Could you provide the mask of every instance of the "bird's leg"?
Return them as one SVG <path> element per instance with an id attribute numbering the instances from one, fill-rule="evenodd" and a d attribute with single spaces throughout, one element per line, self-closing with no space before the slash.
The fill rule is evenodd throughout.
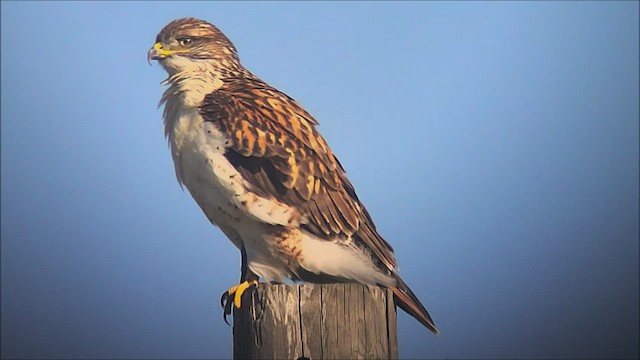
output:
<path id="1" fill-rule="evenodd" d="M 226 319 L 226 316 L 231 314 L 233 304 L 237 308 L 241 308 L 241 302 L 242 296 L 246 290 L 257 286 L 259 277 L 248 268 L 246 250 L 243 245 L 241 249 L 241 255 L 242 259 L 240 283 L 232 287 L 224 293 L 222 295 L 221 304 L 224 309 L 224 313 L 223 317 L 225 322 L 229 324 Z"/>
<path id="2" fill-rule="evenodd" d="M 247 255 L 245 246 L 243 245 L 241 249 L 241 272 L 240 283 L 242 283 L 246 278 L 248 271 L 249 273 L 248 264 Z"/>
<path id="3" fill-rule="evenodd" d="M 247 260 L 247 256 L 245 247 L 243 246 L 241 250 L 241 272 L 240 283 L 233 287 L 228 290 L 228 296 L 235 294 L 233 301 L 237 309 L 241 307 L 241 297 L 244 292 L 248 289 L 253 286 L 257 286 L 259 277 L 248 268 Z"/>

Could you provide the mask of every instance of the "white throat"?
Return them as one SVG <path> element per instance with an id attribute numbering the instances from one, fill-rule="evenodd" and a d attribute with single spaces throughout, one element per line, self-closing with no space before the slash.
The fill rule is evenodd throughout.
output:
<path id="1" fill-rule="evenodd" d="M 165 104 L 164 115 L 165 134 L 171 143 L 172 130 L 181 113 L 188 109 L 197 107 L 202 104 L 205 97 L 223 86 L 223 82 L 219 73 L 210 61 L 201 61 L 186 59 L 179 57 L 166 59 L 162 65 L 170 75 L 163 83 L 170 86 L 165 90 L 159 105 Z"/>
<path id="2" fill-rule="evenodd" d="M 180 57 L 165 59 L 162 65 L 169 74 L 169 77 L 163 83 L 170 85 L 162 97 L 161 103 L 170 101 L 172 97 L 178 95 L 179 100 L 187 107 L 199 106 L 205 96 L 220 88 L 223 84 L 220 73 L 215 64 L 208 60 L 193 60 Z"/>
<path id="3" fill-rule="evenodd" d="M 219 73 L 210 61 L 200 61 L 176 57 L 167 59 L 162 64 L 170 76 L 162 83 L 168 86 L 163 95 L 159 105 L 164 104 L 164 129 L 175 161 L 179 155 L 183 140 L 181 134 L 201 119 L 198 113 L 198 109 L 206 96 L 221 88 L 224 84 Z M 178 170 L 176 176 L 181 184 L 182 180 Z"/>

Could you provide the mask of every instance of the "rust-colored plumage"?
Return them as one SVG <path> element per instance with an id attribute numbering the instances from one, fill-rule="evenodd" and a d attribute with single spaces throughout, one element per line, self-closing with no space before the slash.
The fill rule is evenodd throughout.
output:
<path id="1" fill-rule="evenodd" d="M 353 235 L 367 247 L 372 249 L 378 258 L 389 268 L 397 267 L 390 245 L 378 235 L 371 219 L 358 198 L 341 165 L 315 127 L 317 121 L 293 99 L 266 84 L 253 76 L 245 77 L 226 78 L 222 88 L 206 97 L 200 111 L 205 120 L 216 123 L 232 140 L 234 151 L 227 156 L 238 167 L 245 178 L 255 186 L 255 191 L 301 210 L 310 220 L 307 226 L 317 235 L 327 238 L 338 236 L 348 237 Z"/>
<path id="2" fill-rule="evenodd" d="M 228 168 L 221 167 L 204 174 L 191 167 L 191 171 L 199 176 L 190 189 L 200 205 L 214 223 L 216 218 L 231 219 L 227 212 L 245 211 L 251 198 L 257 208 L 265 198 L 276 208 L 281 205 L 296 214 L 285 223 L 270 223 L 265 228 L 286 265 L 291 270 L 290 277 L 309 281 L 328 279 L 347 281 L 358 278 L 337 273 L 323 274 L 321 270 L 312 272 L 302 268 L 306 256 L 315 256 L 312 252 L 305 253 L 304 233 L 309 233 L 320 242 L 337 244 L 331 251 L 351 251 L 357 261 L 370 265 L 369 270 L 379 275 L 364 275 L 368 283 L 385 284 L 393 289 L 398 305 L 432 331 L 438 333 L 428 312 L 397 273 L 397 265 L 392 248 L 378 233 L 371 217 L 359 199 L 342 166 L 316 128 L 317 122 L 298 102 L 254 76 L 240 64 L 235 47 L 218 28 L 202 20 L 187 18 L 170 23 L 158 34 L 156 45 L 149 51 L 149 59 L 157 59 L 169 73 L 169 88 L 163 97 L 165 104 L 165 129 L 170 140 L 178 174 L 183 171 L 181 166 L 199 164 L 200 156 L 211 157 L 230 165 L 248 188 L 238 190 Z M 180 157 L 182 142 L 198 138 L 198 130 L 212 125 L 224 142 L 217 154 L 207 153 L 209 144 L 193 143 L 189 151 L 198 155 L 186 161 Z M 212 174 L 219 177 L 204 185 L 226 186 L 242 193 L 231 196 L 244 196 L 239 208 L 222 195 L 222 204 L 211 204 L 207 197 L 210 188 L 202 192 L 202 179 Z M 218 225 L 241 249 L 243 256 L 243 280 L 247 280 L 247 252 L 242 243 L 252 239 L 245 239 L 228 223 Z M 195 104 L 198 116 L 188 115 Z M 333 262 L 333 252 L 328 253 L 326 262 Z M 184 137 L 186 131 L 193 131 L 192 137 Z M 177 134 L 183 137 L 180 141 L 173 138 Z M 231 175 L 224 179 L 225 171 Z"/>

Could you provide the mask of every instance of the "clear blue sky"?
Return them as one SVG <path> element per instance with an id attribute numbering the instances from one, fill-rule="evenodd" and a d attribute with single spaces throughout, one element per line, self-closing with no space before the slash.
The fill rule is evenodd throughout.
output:
<path id="1" fill-rule="evenodd" d="M 321 123 L 320 129 L 340 159 L 381 232 L 395 248 L 402 275 L 428 307 L 443 335 L 435 338 L 405 313 L 398 316 L 401 357 L 474 358 L 603 358 L 638 357 L 639 117 L 639 47 L 638 2 L 315 2 L 241 3 L 179 2 L 2 2 L 1 6 L 2 302 L 2 356 L 20 358 L 222 358 L 232 356 L 231 329 L 222 320 L 218 296 L 239 278 L 239 252 L 206 219 L 187 192 L 176 183 L 157 105 L 165 72 L 146 63 L 146 54 L 158 31 L 171 19 L 187 16 L 201 17 L 220 27 L 236 45 L 245 67 L 301 102 Z"/>

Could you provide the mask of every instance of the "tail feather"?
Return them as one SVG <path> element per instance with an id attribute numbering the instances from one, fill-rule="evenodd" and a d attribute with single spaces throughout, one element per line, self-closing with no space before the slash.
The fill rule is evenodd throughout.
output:
<path id="1" fill-rule="evenodd" d="M 431 317 L 425 308 L 411 290 L 397 274 L 394 274 L 397 281 L 396 287 L 392 288 L 396 302 L 399 307 L 417 320 L 423 325 L 435 334 L 439 336 L 439 332 L 434 323 Z"/>

